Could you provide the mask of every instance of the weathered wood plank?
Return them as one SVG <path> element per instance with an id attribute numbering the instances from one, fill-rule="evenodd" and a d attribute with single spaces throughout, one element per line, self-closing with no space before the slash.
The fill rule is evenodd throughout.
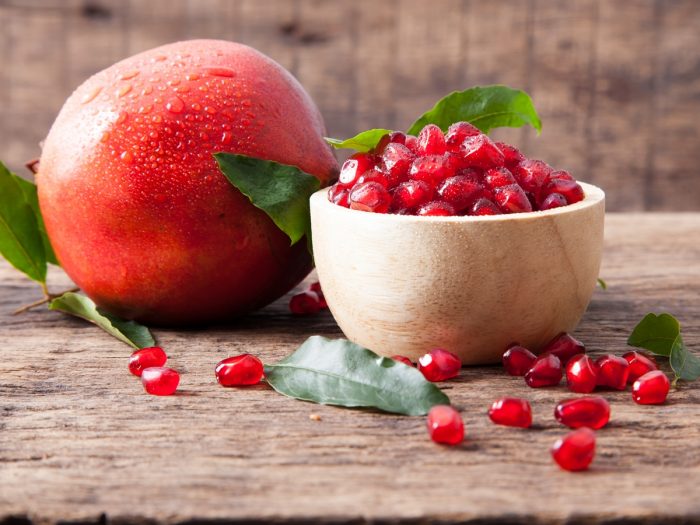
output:
<path id="1" fill-rule="evenodd" d="M 532 390 L 495 367 L 466 368 L 458 379 L 445 385 L 454 403 L 462 410 L 467 426 L 468 442 L 457 450 L 434 446 L 426 437 L 423 419 L 313 405 L 281 397 L 263 386 L 238 390 L 220 389 L 213 378 L 213 367 L 221 357 L 249 350 L 269 361 L 283 356 L 311 334 L 340 335 L 329 314 L 306 318 L 290 317 L 284 299 L 234 324 L 201 331 L 157 330 L 156 334 L 170 355 L 170 364 L 183 373 L 181 394 L 168 398 L 148 397 L 125 369 L 130 349 L 85 323 L 44 310 L 17 317 L 8 316 L 14 308 L 37 297 L 37 289 L 4 263 L 0 265 L 0 523 L 11 515 L 47 525 L 83 520 L 92 523 L 205 523 L 260 522 L 410 523 L 700 523 L 700 503 L 695 496 L 700 480 L 700 387 L 694 383 L 675 391 L 664 407 L 645 407 L 632 404 L 629 392 L 603 392 L 612 404 L 613 421 L 598 433 L 598 456 L 591 471 L 577 476 L 559 471 L 548 456 L 548 448 L 564 430 L 551 418 L 553 403 L 570 395 L 564 388 Z M 577 332 L 593 355 L 624 352 L 628 332 L 645 312 L 668 310 L 680 317 L 688 345 L 697 348 L 700 341 L 700 214 L 608 215 L 602 274 L 610 289 L 597 292 Z M 507 394 L 526 396 L 533 404 L 537 428 L 525 431 L 493 426 L 484 414 L 492 399 Z M 53 275 L 52 282 L 57 289 L 68 283 Z M 321 421 L 309 420 L 309 414 L 320 414 Z"/>

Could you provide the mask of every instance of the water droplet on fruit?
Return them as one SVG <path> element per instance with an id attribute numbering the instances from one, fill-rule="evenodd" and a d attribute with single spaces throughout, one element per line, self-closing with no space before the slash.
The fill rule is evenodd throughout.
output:
<path id="1" fill-rule="evenodd" d="M 200 138 L 204 141 L 210 140 L 209 139 L 209 135 L 207 133 L 203 132 L 200 133 Z"/>
<path id="2" fill-rule="evenodd" d="M 202 92 L 206 92 L 208 91 L 208 87 L 205 85 L 200 85 L 198 88 L 198 90 Z"/>
<path id="3" fill-rule="evenodd" d="M 154 115 L 151 120 L 155 123 L 159 123 L 162 122 L 162 117 L 159 115 Z"/>
<path id="4" fill-rule="evenodd" d="M 209 75 L 220 77 L 230 78 L 235 77 L 236 73 L 233 69 L 224 67 L 208 67 L 204 69 Z"/>
<path id="5" fill-rule="evenodd" d="M 200 77 L 198 74 L 194 73 L 189 73 L 191 74 L 187 74 L 185 78 L 189 81 L 194 81 L 199 79 Z"/>
<path id="6" fill-rule="evenodd" d="M 146 114 L 151 112 L 153 108 L 153 106 L 149 104 L 150 105 L 146 105 L 139 108 L 139 113 Z"/>
<path id="7" fill-rule="evenodd" d="M 252 102 L 250 100 L 246 99 L 241 101 L 241 105 L 248 108 L 252 106 Z"/>
<path id="8" fill-rule="evenodd" d="M 175 92 L 181 93 L 185 93 L 190 91 L 190 87 L 186 85 L 182 85 L 175 88 L 174 89 Z"/>
<path id="9" fill-rule="evenodd" d="M 152 83 L 157 83 L 161 81 L 160 77 L 156 76 L 154 76 L 147 79 Z"/>
<path id="10" fill-rule="evenodd" d="M 166 60 L 167 58 L 167 57 L 163 55 L 159 55 L 154 57 L 153 57 L 151 61 L 154 62 L 161 62 Z"/>
<path id="11" fill-rule="evenodd" d="M 171 86 L 177 86 L 180 84 L 180 80 L 178 79 L 172 79 L 168 81 L 167 84 Z"/>
<path id="12" fill-rule="evenodd" d="M 202 109 L 201 105 L 197 103 L 193 103 L 191 106 L 193 110 L 198 111 L 200 111 Z"/>
<path id="13" fill-rule="evenodd" d="M 215 114 L 217 113 L 216 109 L 210 106 L 208 106 L 204 108 L 207 113 L 211 114 Z"/>
<path id="14" fill-rule="evenodd" d="M 156 131 L 153 131 L 149 132 L 149 137 L 153 139 L 157 139 L 159 135 L 158 134 Z"/>
<path id="15" fill-rule="evenodd" d="M 141 95 L 148 95 L 152 93 L 153 89 L 153 87 L 149 85 L 146 85 L 142 91 Z"/>
<path id="16" fill-rule="evenodd" d="M 80 100 L 81 104 L 86 104 L 90 102 L 96 98 L 102 90 L 102 86 L 97 86 L 87 94 Z"/>
<path id="17" fill-rule="evenodd" d="M 106 131 L 102 133 L 100 140 L 100 142 L 104 143 L 108 141 L 110 137 L 110 133 Z"/>
<path id="18" fill-rule="evenodd" d="M 224 144 L 230 144 L 233 138 L 233 134 L 229 131 L 225 131 L 222 135 L 221 142 Z"/>
<path id="19" fill-rule="evenodd" d="M 141 71 L 136 70 L 132 70 L 122 74 L 119 78 L 122 80 L 128 80 L 133 78 L 139 75 Z"/>
<path id="20" fill-rule="evenodd" d="M 125 151 L 121 153 L 120 157 L 125 163 L 130 164 L 133 162 L 133 156 L 129 151 Z"/>
<path id="21" fill-rule="evenodd" d="M 181 99 L 177 97 L 172 97 L 166 104 L 166 109 L 171 112 L 177 114 L 181 113 L 184 109 L 185 105 Z"/>
<path id="22" fill-rule="evenodd" d="M 117 97 L 122 97 L 127 94 L 132 90 L 132 85 L 130 84 L 124 84 L 126 85 L 120 87 L 117 92 Z"/>

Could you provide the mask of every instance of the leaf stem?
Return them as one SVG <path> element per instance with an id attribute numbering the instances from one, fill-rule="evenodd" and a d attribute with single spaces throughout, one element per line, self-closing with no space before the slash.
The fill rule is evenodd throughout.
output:
<path id="1" fill-rule="evenodd" d="M 13 313 L 14 316 L 20 314 L 47 303 L 58 297 L 59 297 L 65 293 L 76 292 L 80 290 L 78 287 L 75 287 L 60 293 L 56 294 L 51 294 L 48 289 L 45 283 L 40 283 L 44 296 L 42 299 L 36 301 L 29 304 L 23 306 L 17 309 Z"/>

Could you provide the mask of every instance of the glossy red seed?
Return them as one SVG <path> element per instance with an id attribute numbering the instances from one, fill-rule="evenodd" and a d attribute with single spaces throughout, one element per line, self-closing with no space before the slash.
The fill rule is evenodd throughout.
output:
<path id="1" fill-rule="evenodd" d="M 420 132 L 418 136 L 418 144 L 419 154 L 426 155 L 442 155 L 446 150 L 445 138 L 440 128 L 433 124 L 427 124 Z"/>
<path id="2" fill-rule="evenodd" d="M 545 198 L 539 208 L 542 211 L 556 208 L 564 206 L 568 204 L 565 198 L 561 194 L 557 193 L 552 193 Z"/>
<path id="3" fill-rule="evenodd" d="M 138 350 L 132 353 L 129 359 L 128 369 L 133 375 L 141 377 L 144 368 L 155 367 L 161 367 L 167 362 L 167 356 L 161 347 L 154 346 L 156 347 L 149 347 Z"/>
<path id="4" fill-rule="evenodd" d="M 419 216 L 453 216 L 457 214 L 454 209 L 449 203 L 441 201 L 432 201 L 421 206 L 417 209 L 415 214 Z"/>
<path id="5" fill-rule="evenodd" d="M 450 204 L 454 209 L 458 213 L 470 207 L 483 193 L 483 186 L 477 183 L 473 182 L 467 177 L 457 175 L 444 180 L 438 187 L 437 192 L 441 200 Z"/>
<path id="6" fill-rule="evenodd" d="M 327 303 L 320 284 L 319 282 L 314 282 L 309 285 L 309 290 L 317 295 L 319 302 L 320 308 L 327 308 Z"/>
<path id="7" fill-rule="evenodd" d="M 488 136 L 484 135 L 468 136 L 460 147 L 460 152 L 470 166 L 472 166 L 483 169 L 487 169 L 504 165 L 504 158 L 503 154 Z"/>
<path id="8" fill-rule="evenodd" d="M 621 357 L 610 354 L 597 358 L 596 364 L 599 366 L 598 379 L 598 385 L 604 387 L 620 390 L 624 390 L 626 386 L 629 373 L 629 365 L 627 361 Z"/>
<path id="9" fill-rule="evenodd" d="M 574 177 L 567 171 L 565 170 L 556 170 L 551 172 L 549 178 L 552 179 L 559 179 L 566 180 L 575 181 Z"/>
<path id="10" fill-rule="evenodd" d="M 350 208 L 355 210 L 379 213 L 387 213 L 391 201 L 391 197 L 386 188 L 376 182 L 367 182 L 358 185 L 353 188 L 349 196 Z"/>
<path id="11" fill-rule="evenodd" d="M 393 193 L 391 208 L 392 210 L 409 209 L 415 208 L 432 200 L 435 192 L 432 186 L 424 181 L 416 180 L 409 180 L 398 185 Z"/>
<path id="12" fill-rule="evenodd" d="M 520 213 L 532 211 L 532 206 L 528 198 L 520 186 L 513 184 L 496 188 L 494 191 L 495 202 L 504 213 Z"/>
<path id="13" fill-rule="evenodd" d="M 431 156 L 419 157 L 414 160 L 409 171 L 409 178 L 416 180 L 422 180 L 435 187 L 442 181 L 449 177 L 453 176 L 455 172 L 445 161 L 445 155 L 429 155 Z"/>
<path id="14" fill-rule="evenodd" d="M 588 427 L 596 430 L 605 426 L 608 422 L 610 418 L 610 407 L 608 402 L 604 398 L 597 396 L 592 396 L 566 400 L 558 404 L 555 408 L 554 414 L 557 421 L 571 428 L 575 428 Z"/>
<path id="15" fill-rule="evenodd" d="M 172 395 L 177 389 L 179 382 L 179 374 L 174 369 L 163 367 L 150 367 L 143 370 L 141 376 L 142 383 L 146 392 L 152 395 L 163 396 Z"/>
<path id="16" fill-rule="evenodd" d="M 445 134 L 445 142 L 449 151 L 458 152 L 462 143 L 467 137 L 472 136 L 480 135 L 481 131 L 470 123 L 464 122 L 463 121 L 454 123 L 450 126 Z"/>
<path id="17" fill-rule="evenodd" d="M 629 364 L 628 384 L 632 384 L 640 377 L 648 372 L 660 369 L 654 358 L 637 351 L 631 351 L 626 353 L 622 356 Z"/>
<path id="18" fill-rule="evenodd" d="M 259 383 L 263 376 L 263 363 L 256 357 L 250 354 L 243 354 L 222 360 L 215 366 L 215 373 L 217 380 L 222 386 L 229 387 L 254 385 Z"/>
<path id="19" fill-rule="evenodd" d="M 511 172 L 506 167 L 500 167 L 498 168 L 492 168 L 484 172 L 484 181 L 487 186 L 493 189 L 505 186 L 515 185 L 517 183 Z"/>
<path id="20" fill-rule="evenodd" d="M 593 392 L 598 383 L 598 366 L 591 358 L 584 354 L 579 354 L 570 359 L 566 366 L 566 376 L 569 389 L 574 392 L 581 393 L 588 393 Z"/>
<path id="21" fill-rule="evenodd" d="M 566 332 L 562 332 L 553 338 L 543 349 L 543 353 L 550 353 L 555 355 L 559 358 L 563 365 L 567 364 L 570 359 L 575 355 L 585 353 L 585 345 L 581 342 Z"/>
<path id="22" fill-rule="evenodd" d="M 528 386 L 535 388 L 554 386 L 559 384 L 563 375 L 561 362 L 554 354 L 544 354 L 539 357 L 525 375 L 525 380 Z"/>
<path id="23" fill-rule="evenodd" d="M 448 405 L 438 405 L 431 408 L 428 414 L 427 421 L 427 429 L 432 440 L 437 443 L 451 445 L 458 445 L 464 440 L 464 425 L 461 416 L 455 409 Z"/>
<path id="24" fill-rule="evenodd" d="M 555 193 L 562 195 L 566 200 L 568 204 L 573 204 L 582 200 L 585 196 L 582 187 L 575 181 L 560 179 L 551 179 L 542 189 L 542 195 L 549 195 Z"/>
<path id="25" fill-rule="evenodd" d="M 561 468 L 568 471 L 577 471 L 586 470 L 594 459 L 596 442 L 595 433 L 587 427 L 583 427 L 574 431 L 559 439 L 555 442 L 551 450 L 552 457 Z"/>
<path id="26" fill-rule="evenodd" d="M 538 202 L 540 190 L 547 181 L 552 170 L 550 166 L 541 160 L 526 160 L 512 168 L 512 173 L 524 191 L 532 193 Z"/>
<path id="27" fill-rule="evenodd" d="M 371 168 L 358 178 L 355 187 L 363 184 L 367 182 L 375 182 L 379 184 L 384 188 L 388 189 L 390 185 L 389 179 L 386 173 L 377 168 Z"/>
<path id="28" fill-rule="evenodd" d="M 341 206 L 345 207 L 349 207 L 349 190 L 343 186 L 339 184 L 335 184 L 328 190 L 328 199 L 335 204 Z"/>
<path id="29" fill-rule="evenodd" d="M 519 345 L 513 345 L 506 350 L 502 357 L 502 362 L 507 373 L 513 376 L 524 376 L 533 365 L 537 359 L 537 356 L 525 348 Z"/>
<path id="30" fill-rule="evenodd" d="M 397 144 L 405 144 L 406 136 L 403 132 L 395 131 L 390 133 L 383 136 L 380 140 L 377 145 L 373 150 L 373 153 L 378 155 L 384 153 L 385 149 L 388 145 L 392 143 Z"/>
<path id="31" fill-rule="evenodd" d="M 420 357 L 418 361 L 418 369 L 422 372 L 426 379 L 432 382 L 443 381 L 455 377 L 459 374 L 462 364 L 458 356 L 444 349 L 437 348 Z"/>
<path id="32" fill-rule="evenodd" d="M 419 146 L 417 137 L 416 137 L 412 135 L 407 135 L 404 143 L 409 150 L 415 155 L 419 154 Z"/>
<path id="33" fill-rule="evenodd" d="M 483 185 L 484 183 L 484 171 L 478 168 L 470 167 L 459 169 L 456 173 L 456 175 L 465 178 L 471 182 Z"/>
<path id="34" fill-rule="evenodd" d="M 321 308 L 321 306 L 318 295 L 314 292 L 310 291 L 305 291 L 291 297 L 289 304 L 290 312 L 295 315 L 304 315 L 315 314 L 319 312 Z"/>
<path id="35" fill-rule="evenodd" d="M 401 362 L 407 365 L 412 367 L 414 366 L 411 360 L 407 357 L 400 355 L 395 355 L 391 356 L 391 359 Z"/>
<path id="36" fill-rule="evenodd" d="M 383 152 L 381 160 L 383 169 L 389 182 L 389 187 L 393 188 L 399 183 L 405 181 L 408 177 L 408 173 L 415 156 L 405 145 L 397 143 L 389 143 Z"/>
<path id="37" fill-rule="evenodd" d="M 490 200 L 485 198 L 479 199 L 473 204 L 468 213 L 469 215 L 478 216 L 498 215 L 502 213 L 498 207 L 494 202 Z"/>
<path id="38" fill-rule="evenodd" d="M 514 427 L 527 428 L 531 426 L 532 422 L 532 413 L 530 404 L 527 400 L 520 398 L 516 398 L 504 397 L 494 402 L 488 412 L 490 419 L 496 424 Z"/>
<path id="39" fill-rule="evenodd" d="M 362 174 L 375 165 L 375 157 L 368 153 L 357 153 L 348 158 L 342 165 L 339 175 L 339 183 L 344 186 L 348 187 L 354 185 Z"/>
<path id="40" fill-rule="evenodd" d="M 665 373 L 660 370 L 656 370 L 645 373 L 634 382 L 632 389 L 632 395 L 635 402 L 639 404 L 661 404 L 665 402 L 670 389 L 670 383 L 668 378 Z"/>
<path id="41" fill-rule="evenodd" d="M 500 149 L 504 156 L 505 162 L 506 167 L 510 168 L 516 166 L 521 162 L 525 160 L 525 157 L 518 149 L 511 145 L 501 142 L 495 142 L 496 146 Z"/>

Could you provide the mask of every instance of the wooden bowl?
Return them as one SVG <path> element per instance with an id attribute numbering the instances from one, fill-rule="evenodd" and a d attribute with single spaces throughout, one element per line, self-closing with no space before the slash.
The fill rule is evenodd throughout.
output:
<path id="1" fill-rule="evenodd" d="M 330 310 L 347 338 L 382 355 L 404 355 L 414 360 L 431 349 L 441 347 L 457 354 L 465 364 L 486 364 L 498 362 L 509 343 L 517 342 L 536 352 L 559 332 L 574 330 L 587 307 L 596 285 L 602 254 L 604 219 L 604 192 L 596 186 L 581 183 L 586 195 L 580 203 L 546 211 L 482 217 L 422 217 L 361 212 L 338 206 L 327 201 L 327 188 L 310 197 L 314 256 L 320 282 Z"/>

